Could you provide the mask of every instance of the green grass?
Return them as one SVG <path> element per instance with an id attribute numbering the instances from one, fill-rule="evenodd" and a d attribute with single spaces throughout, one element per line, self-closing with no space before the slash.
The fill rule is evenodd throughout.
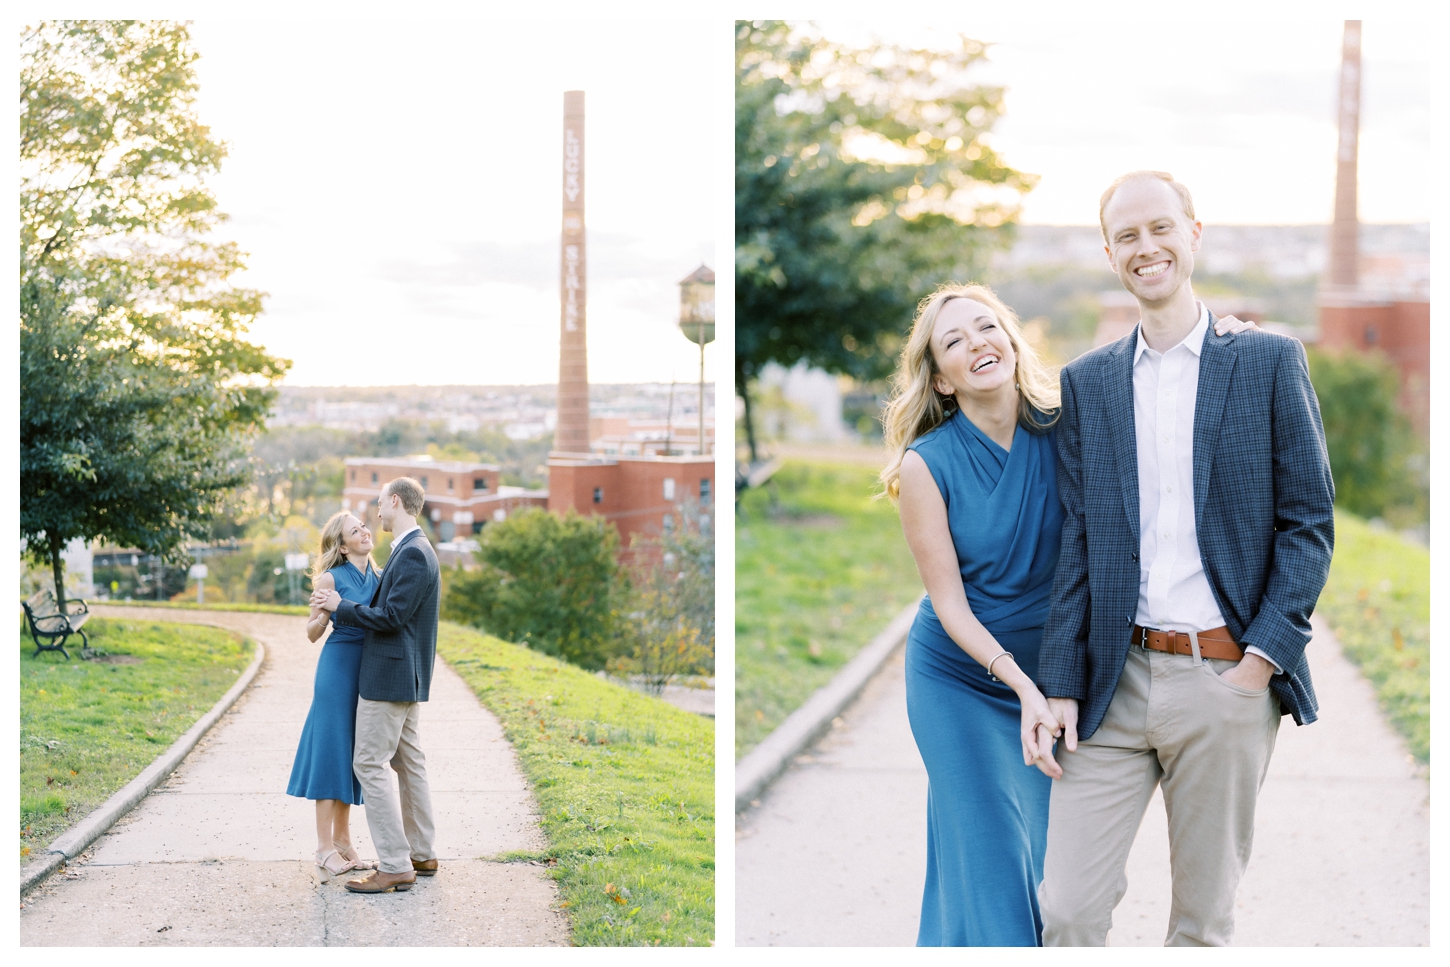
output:
<path id="1" fill-rule="evenodd" d="M 1371 529 L 1366 522 L 1341 510 L 1336 513 L 1336 544 L 1328 582 L 1317 607 L 1334 629 L 1346 655 L 1359 666 L 1376 690 L 1381 706 L 1391 723 L 1406 739 L 1415 758 L 1428 764 L 1430 749 L 1429 550 L 1404 541 L 1392 533 Z"/>
<path id="2" fill-rule="evenodd" d="M 747 491 L 740 501 L 736 535 L 736 757 L 743 756 L 826 682 L 923 590 L 916 568 L 904 539 L 896 509 L 890 502 L 870 500 L 879 485 L 871 468 L 788 461 L 767 486 Z"/>
<path id="3" fill-rule="evenodd" d="M 132 779 L 213 706 L 254 658 L 254 646 L 237 634 L 200 626 L 93 618 L 85 627 L 92 644 L 113 658 L 127 656 L 137 662 L 120 664 L 74 659 L 80 644 L 75 638 L 71 662 L 51 651 L 36 657 L 28 633 L 22 633 L 20 661 L 20 858 L 22 864 Z"/>
<path id="4" fill-rule="evenodd" d="M 89 605 L 128 607 L 142 607 L 162 609 L 199 610 L 225 612 L 271 613 L 306 616 L 310 614 L 310 607 L 303 605 L 286 605 L 227 602 L 216 602 L 201 604 L 191 601 L 117 600 L 99 600 L 91 599 Z"/>
<path id="5" fill-rule="evenodd" d="M 529 858 L 547 861 L 559 885 L 576 945 L 708 945 L 714 939 L 714 723 L 595 676 L 569 664 L 446 621 L 439 626 L 438 652 L 466 681 L 486 707 L 499 717 L 539 802 L 549 849 Z"/>

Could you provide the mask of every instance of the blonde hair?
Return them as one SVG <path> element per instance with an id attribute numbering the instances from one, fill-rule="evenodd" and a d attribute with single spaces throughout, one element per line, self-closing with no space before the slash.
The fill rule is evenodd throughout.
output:
<path id="1" fill-rule="evenodd" d="M 384 487 L 383 496 L 399 496 L 404 511 L 411 516 L 415 517 L 422 511 L 425 501 L 425 493 L 421 484 L 415 478 L 404 476 L 392 480 Z"/>
<path id="2" fill-rule="evenodd" d="M 1016 355 L 1015 379 L 1019 395 L 1018 423 L 1033 433 L 1043 433 L 1056 422 L 1060 403 L 1060 388 L 1054 367 L 1047 366 L 1025 337 L 1016 315 L 985 284 L 943 284 L 919 304 L 917 315 L 894 376 L 893 392 L 882 417 L 886 446 L 891 458 L 879 477 L 884 489 L 880 495 L 899 500 L 900 466 L 911 443 L 945 422 L 955 409 L 955 398 L 938 393 L 933 384 L 939 370 L 929 341 L 943 306 L 955 299 L 971 299 L 992 308 Z"/>
<path id="3" fill-rule="evenodd" d="M 1104 216 L 1106 206 L 1119 188 L 1129 181 L 1139 179 L 1158 179 L 1168 184 L 1178 196 L 1184 211 L 1190 222 L 1197 221 L 1191 194 L 1185 186 L 1175 180 L 1172 175 L 1166 172 L 1149 170 L 1140 170 L 1125 174 L 1116 179 L 1100 197 L 1100 227 L 1104 240 L 1110 244 Z"/>
<path id="4" fill-rule="evenodd" d="M 321 575 L 345 560 L 345 549 L 343 545 L 343 538 L 346 520 L 356 516 L 347 511 L 339 511 L 331 516 L 322 528 L 319 548 L 309 575 L 314 581 Z M 376 565 L 369 552 L 366 563 L 369 570 L 376 571 Z"/>

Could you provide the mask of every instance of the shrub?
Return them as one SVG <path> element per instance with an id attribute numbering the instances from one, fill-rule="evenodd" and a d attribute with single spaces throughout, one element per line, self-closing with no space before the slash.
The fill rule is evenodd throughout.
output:
<path id="1" fill-rule="evenodd" d="M 1419 503 L 1416 484 L 1406 460 L 1417 449 L 1408 421 L 1397 405 L 1399 385 L 1398 370 L 1380 353 L 1333 353 L 1312 349 L 1308 351 L 1311 378 L 1319 401 L 1338 505 L 1364 517 L 1382 516 L 1390 506 Z"/>
<path id="2" fill-rule="evenodd" d="M 562 517 L 533 508 L 485 528 L 480 537 L 479 570 L 450 574 L 444 601 L 444 618 L 472 624 L 504 640 L 517 642 L 589 669 L 601 669 L 618 650 L 618 610 L 627 592 L 627 583 L 616 561 L 619 542 L 617 529 L 601 519 L 583 517 L 572 511 Z"/>

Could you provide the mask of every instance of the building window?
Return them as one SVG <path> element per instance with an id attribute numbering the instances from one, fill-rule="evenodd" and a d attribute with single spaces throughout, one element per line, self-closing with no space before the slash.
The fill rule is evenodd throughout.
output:
<path id="1" fill-rule="evenodd" d="M 710 486 L 711 482 L 709 478 L 701 478 L 699 486 L 700 501 L 703 503 L 710 500 Z"/>
<path id="2" fill-rule="evenodd" d="M 664 533 L 669 534 L 674 530 L 674 519 L 672 515 L 667 515 L 663 517 L 662 526 Z"/>
<path id="3" fill-rule="evenodd" d="M 475 521 L 472 525 L 472 532 L 474 535 L 481 533 L 484 527 L 485 523 L 484 521 Z"/>
<path id="4" fill-rule="evenodd" d="M 356 470 L 350 470 L 350 480 L 355 482 L 356 478 Z"/>
<path id="5" fill-rule="evenodd" d="M 1372 346 L 1376 344 L 1378 335 L 1375 326 L 1366 326 L 1364 333 L 1364 340 L 1366 345 Z"/>
<path id="6" fill-rule="evenodd" d="M 378 483 L 378 472 L 371 472 L 371 481 L 374 485 Z"/>
<path id="7" fill-rule="evenodd" d="M 593 490 L 593 503 L 597 504 L 601 504 L 603 500 L 603 496 L 604 492 L 602 487 L 595 487 Z"/>
<path id="8" fill-rule="evenodd" d="M 428 476 L 422 476 L 419 482 L 421 486 L 425 489 L 428 487 Z"/>
<path id="9" fill-rule="evenodd" d="M 666 477 L 663 482 L 663 500 L 672 501 L 675 499 L 675 482 L 674 478 Z"/>
<path id="10" fill-rule="evenodd" d="M 473 482 L 474 490 L 480 492 L 486 492 L 488 488 L 487 483 L 487 478 L 475 478 Z"/>
<path id="11" fill-rule="evenodd" d="M 447 488 L 450 493 L 454 490 L 454 480 L 450 477 L 447 482 Z"/>

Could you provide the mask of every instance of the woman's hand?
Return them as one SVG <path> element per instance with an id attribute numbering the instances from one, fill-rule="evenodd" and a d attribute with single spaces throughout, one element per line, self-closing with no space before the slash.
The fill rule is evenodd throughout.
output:
<path id="1" fill-rule="evenodd" d="M 1059 725 L 1056 715 L 1050 710 L 1047 700 L 1035 686 L 1030 685 L 1019 694 L 1022 706 L 1021 719 L 1021 737 L 1025 765 L 1035 765 L 1045 774 L 1054 779 L 1061 778 L 1062 769 L 1052 755 L 1053 741 L 1059 733 Z"/>
<path id="2" fill-rule="evenodd" d="M 325 609 L 320 606 L 318 600 L 319 595 L 327 594 L 336 595 L 334 578 L 329 572 L 318 576 L 314 584 L 314 590 L 309 602 L 311 607 L 306 629 L 309 640 L 315 642 L 321 637 L 331 619 L 331 609 Z"/>
<path id="3" fill-rule="evenodd" d="M 1215 329 L 1216 335 L 1236 334 L 1251 329 L 1258 328 L 1254 321 L 1242 321 L 1231 315 L 1216 318 Z"/>

